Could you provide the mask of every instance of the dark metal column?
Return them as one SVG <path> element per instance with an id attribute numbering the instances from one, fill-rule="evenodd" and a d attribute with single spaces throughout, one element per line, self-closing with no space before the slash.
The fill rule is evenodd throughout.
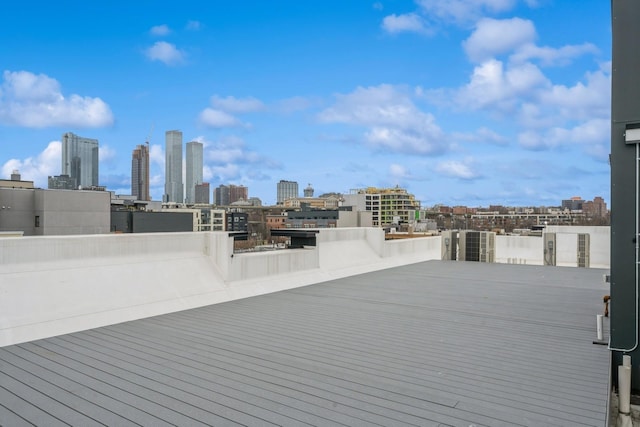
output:
<path id="1" fill-rule="evenodd" d="M 621 364 L 622 354 L 631 354 L 633 366 L 632 377 L 632 387 L 636 392 L 640 387 L 640 354 L 638 342 L 638 331 L 640 327 L 638 320 L 638 166 L 637 152 L 640 142 L 640 134 L 636 142 L 636 135 L 640 133 L 640 0 L 612 0 L 612 17 L 613 43 L 612 60 L 611 155 L 611 314 L 611 335 L 610 346 L 613 351 L 613 360 L 614 366 Z M 613 369 L 613 373 L 617 376 L 617 370 Z"/>

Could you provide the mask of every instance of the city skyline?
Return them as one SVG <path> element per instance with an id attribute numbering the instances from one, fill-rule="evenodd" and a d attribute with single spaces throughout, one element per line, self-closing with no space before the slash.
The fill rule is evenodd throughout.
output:
<path id="1" fill-rule="evenodd" d="M 436 204 L 479 206 L 497 204 L 516 206 L 556 205 L 562 200 L 577 194 L 589 199 L 600 195 L 609 203 L 610 78 L 611 36 L 609 3 L 589 0 L 576 5 L 553 1 L 401 1 L 280 3 L 278 7 L 251 1 L 206 6 L 186 5 L 179 10 L 152 9 L 117 1 L 93 10 L 91 6 L 61 8 L 40 1 L 37 17 L 25 3 L 8 6 L 12 18 L 0 35 L 3 62 L 0 86 L 0 171 L 5 179 L 17 168 L 23 177 L 46 189 L 48 176 L 61 175 L 62 133 L 69 132 L 100 140 L 100 185 L 123 195 L 131 191 L 131 151 L 149 141 L 151 198 L 160 201 L 165 193 L 166 165 L 165 130 L 181 129 L 185 140 L 203 143 L 203 180 L 215 188 L 222 184 L 243 185 L 267 205 L 276 204 L 276 184 L 281 180 L 312 182 L 317 193 L 342 192 L 369 186 L 406 188 L 425 206 Z M 74 26 L 59 26 L 56 18 L 74 22 Z M 82 67 L 67 66 L 81 56 Z"/>

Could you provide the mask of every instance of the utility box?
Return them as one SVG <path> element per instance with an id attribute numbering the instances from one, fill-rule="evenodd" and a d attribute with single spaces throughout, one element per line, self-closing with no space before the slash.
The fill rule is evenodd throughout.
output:
<path id="1" fill-rule="evenodd" d="M 441 233 L 442 245 L 442 260 L 457 260 L 458 244 L 458 231 L 453 231 L 448 230 Z"/>
<path id="2" fill-rule="evenodd" d="M 557 245 L 556 242 L 556 233 L 545 233 L 543 236 L 543 258 L 545 266 L 555 266 L 556 264 Z"/>

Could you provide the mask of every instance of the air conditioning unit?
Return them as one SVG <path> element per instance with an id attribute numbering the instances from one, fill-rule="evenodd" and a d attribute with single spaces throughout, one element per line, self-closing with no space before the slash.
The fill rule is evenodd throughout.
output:
<path id="1" fill-rule="evenodd" d="M 459 232 L 459 254 L 458 259 L 462 261 L 470 261 L 491 263 L 495 262 L 495 232 L 479 231 L 470 231 L 467 230 Z"/>
<path id="2" fill-rule="evenodd" d="M 579 267 L 590 268 L 590 235 L 586 233 L 581 233 L 577 235 L 577 266 Z"/>

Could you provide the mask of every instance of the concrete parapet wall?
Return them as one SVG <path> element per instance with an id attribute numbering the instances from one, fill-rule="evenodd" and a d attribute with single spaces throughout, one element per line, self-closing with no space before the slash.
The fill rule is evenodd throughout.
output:
<path id="1" fill-rule="evenodd" d="M 590 242 L 589 247 L 589 268 L 610 268 L 610 226 L 546 226 L 545 233 L 555 233 L 556 266 L 573 267 L 578 267 L 577 251 L 579 234 L 588 234 Z M 505 236 L 497 235 L 495 243 L 495 262 L 500 263 L 510 263 L 521 264 L 544 265 L 544 248 L 543 239 L 538 236 Z"/>
<path id="2" fill-rule="evenodd" d="M 495 263 L 520 264 L 543 265 L 543 238 L 535 236 L 511 236 L 497 235 L 495 241 Z"/>
<path id="3" fill-rule="evenodd" d="M 238 254 L 233 257 L 230 262 L 230 270 L 229 281 L 240 281 L 286 274 L 315 269 L 319 268 L 317 249 L 297 249 L 276 251 L 260 252 Z"/>
<path id="4" fill-rule="evenodd" d="M 318 247 L 268 252 L 233 254 L 233 239 L 224 232 L 86 235 L 76 236 L 11 237 L 0 239 L 0 346 L 52 336 L 281 290 L 366 272 L 441 257 L 438 237 L 386 242 L 381 229 L 322 229 L 317 236 Z"/>

